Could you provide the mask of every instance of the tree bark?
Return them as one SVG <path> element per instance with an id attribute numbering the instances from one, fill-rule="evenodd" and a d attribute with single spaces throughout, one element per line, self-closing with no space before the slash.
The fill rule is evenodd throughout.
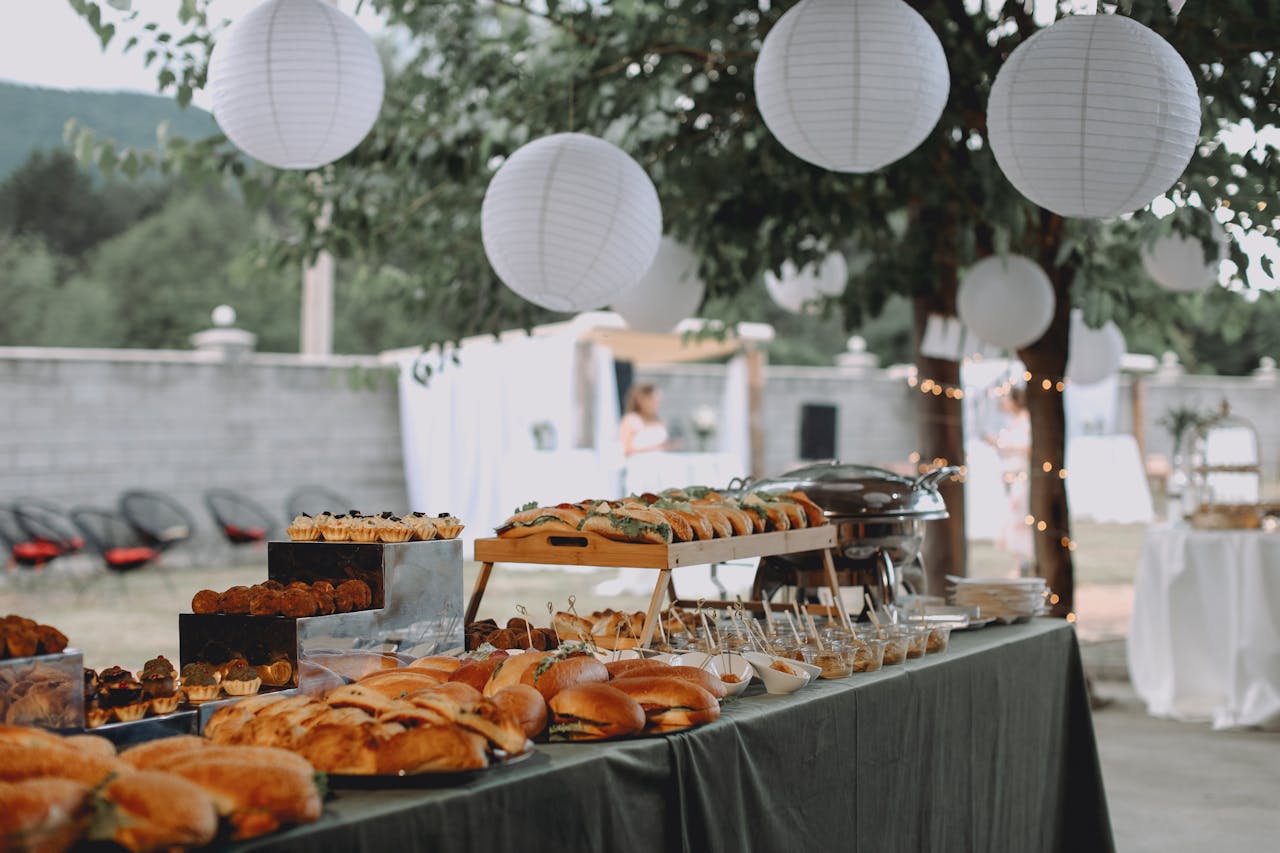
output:
<path id="1" fill-rule="evenodd" d="M 914 390 L 918 395 L 918 443 L 921 467 L 932 468 L 935 462 L 960 466 L 965 464 L 962 404 L 959 395 L 946 393 L 947 389 L 961 389 L 959 362 L 929 358 L 920 353 L 920 345 L 929 314 L 955 315 L 956 271 L 952 263 L 944 273 L 944 279 L 933 293 L 917 295 L 914 300 L 914 342 L 919 381 Z M 964 490 L 962 480 L 949 478 L 938 486 L 949 511 L 949 519 L 928 523 L 923 550 L 928 595 L 945 595 L 947 574 L 965 575 L 967 560 Z M 941 386 L 944 393 L 921 392 L 921 384 L 928 379 Z"/>
<path id="2" fill-rule="evenodd" d="M 1030 477 L 1030 510 L 1037 574 L 1045 579 L 1057 600 L 1051 598 L 1050 613 L 1063 617 L 1074 612 L 1074 571 L 1072 555 L 1071 523 L 1065 483 L 1065 413 L 1063 392 L 1069 346 L 1071 300 L 1070 293 L 1075 269 L 1055 264 L 1060 238 L 1061 220 L 1051 216 L 1045 226 L 1039 261 L 1052 280 L 1055 292 L 1055 315 L 1049 328 L 1040 339 L 1018 353 L 1031 377 L 1027 381 L 1027 401 L 1031 424 Z"/>

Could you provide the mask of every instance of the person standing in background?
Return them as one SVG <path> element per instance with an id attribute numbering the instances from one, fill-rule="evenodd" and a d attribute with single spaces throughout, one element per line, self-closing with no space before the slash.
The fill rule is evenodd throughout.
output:
<path id="1" fill-rule="evenodd" d="M 1001 402 L 1001 409 L 1011 418 L 995 437 L 988 438 L 994 445 L 1001 459 L 1007 495 L 1007 514 L 996 542 L 998 548 L 1013 555 L 1017 561 L 1017 572 L 1024 577 L 1034 573 L 1034 546 L 1031 527 L 1026 520 L 1030 512 L 1030 468 L 1031 426 L 1024 388 L 1016 385 Z"/>
<path id="2" fill-rule="evenodd" d="M 628 458 L 638 453 L 669 450 L 673 445 L 666 426 L 660 416 L 661 392 L 654 383 L 643 383 L 632 386 L 627 395 L 624 415 L 620 423 L 620 438 L 624 454 Z"/>

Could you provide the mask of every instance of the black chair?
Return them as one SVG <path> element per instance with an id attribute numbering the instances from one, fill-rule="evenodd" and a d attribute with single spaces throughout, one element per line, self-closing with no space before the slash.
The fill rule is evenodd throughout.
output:
<path id="1" fill-rule="evenodd" d="M 161 555 L 160 550 L 145 543 L 142 537 L 123 516 L 109 509 L 93 507 L 75 507 L 70 512 L 70 518 L 82 534 L 87 548 L 101 558 L 107 573 L 115 575 L 123 581 L 124 575 L 141 569 L 157 561 Z M 89 577 L 80 588 L 81 593 L 102 576 L 96 574 Z M 171 583 L 166 575 L 165 584 Z"/>
<path id="2" fill-rule="evenodd" d="M 66 556 L 80 552 L 85 544 L 82 536 L 60 505 L 40 499 L 25 498 L 14 501 L 11 507 L 17 523 L 28 539 L 34 542 L 51 544 L 58 549 L 58 556 Z"/>
<path id="3" fill-rule="evenodd" d="M 247 497 L 229 489 L 209 489 L 204 494 L 205 503 L 218 529 L 232 546 L 249 545 L 266 541 L 275 528 L 275 521 L 270 513 L 258 503 Z"/>
<path id="4" fill-rule="evenodd" d="M 190 513 L 176 499 L 159 492 L 143 490 L 131 490 L 123 493 L 119 500 L 119 513 L 139 535 L 145 544 L 163 552 L 191 539 L 195 531 L 195 524 Z"/>
<path id="5" fill-rule="evenodd" d="M 344 512 L 355 504 L 349 499 L 326 487 L 317 485 L 302 485 L 293 490 L 286 499 L 285 504 L 286 519 L 290 521 L 300 514 L 315 516 L 325 511 L 336 512 Z"/>
<path id="6" fill-rule="evenodd" d="M 5 555 L 4 562 L 6 567 L 13 566 L 25 569 L 41 569 L 48 563 L 62 555 L 55 543 L 35 541 L 29 538 L 18 522 L 17 514 L 12 508 L 0 505 L 0 543 Z"/>

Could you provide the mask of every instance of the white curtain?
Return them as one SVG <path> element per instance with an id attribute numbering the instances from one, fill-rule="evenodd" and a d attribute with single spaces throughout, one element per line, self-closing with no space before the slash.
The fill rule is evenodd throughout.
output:
<path id="1" fill-rule="evenodd" d="M 751 472 L 750 423 L 747 357 L 739 354 L 729 361 L 726 367 L 724 385 L 721 399 L 717 449 L 720 453 L 732 456 L 739 475 L 745 476 Z"/>

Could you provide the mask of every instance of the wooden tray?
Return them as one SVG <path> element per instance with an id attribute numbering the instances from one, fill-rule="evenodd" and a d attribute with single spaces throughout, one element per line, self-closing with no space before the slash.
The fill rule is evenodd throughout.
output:
<path id="1" fill-rule="evenodd" d="M 656 569 L 657 576 L 639 645 L 647 649 L 652 640 L 662 598 L 669 592 L 672 569 L 684 566 L 725 562 L 730 560 L 815 551 L 821 551 L 834 602 L 840 600 L 831 550 L 836 544 L 837 527 L 828 524 L 817 527 L 746 535 L 719 539 L 659 544 L 618 542 L 593 533 L 541 533 L 518 539 L 489 538 L 475 540 L 475 559 L 482 564 L 464 619 L 465 624 L 474 621 L 495 562 Z"/>
<path id="2" fill-rule="evenodd" d="M 668 545 L 618 542 L 593 533 L 548 533 L 515 539 L 478 539 L 475 543 L 475 560 L 484 563 L 505 562 L 562 565 L 666 569 L 683 566 L 725 562 L 730 560 L 818 550 L 834 547 L 836 543 L 836 528 L 833 524 L 817 527 L 755 534 L 718 539 L 678 542 Z"/>

